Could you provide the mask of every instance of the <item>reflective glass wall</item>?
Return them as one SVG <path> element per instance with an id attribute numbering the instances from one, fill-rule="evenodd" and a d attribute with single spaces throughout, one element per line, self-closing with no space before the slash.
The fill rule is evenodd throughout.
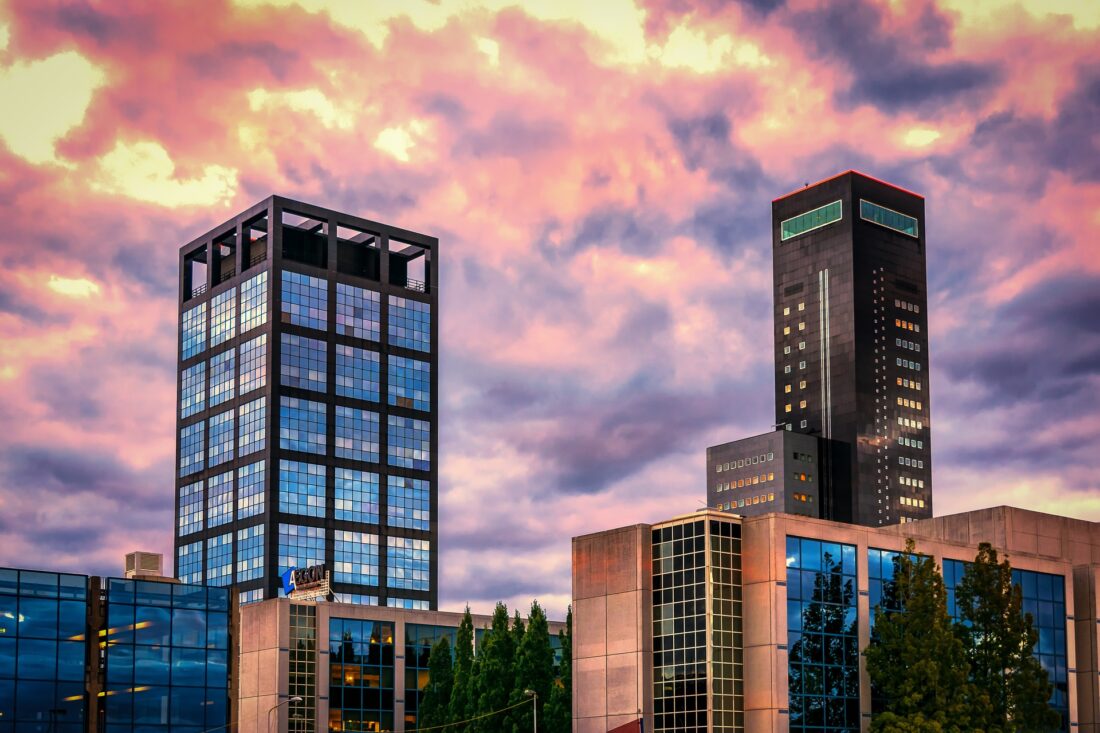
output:
<path id="1" fill-rule="evenodd" d="M 229 634 L 230 606 L 229 589 L 138 580 L 108 579 L 106 583 L 106 626 L 100 643 L 105 652 L 104 670 L 105 690 L 102 699 L 103 729 L 109 733 L 196 733 L 228 724 L 230 651 Z"/>
<path id="2" fill-rule="evenodd" d="M 450 646 L 453 663 L 457 632 L 457 627 L 416 624 L 405 624 L 405 730 L 416 730 L 419 705 L 423 692 L 429 681 L 429 661 L 432 648 L 440 638 L 447 637 Z"/>
<path id="3" fill-rule="evenodd" d="M 789 708 L 791 733 L 806 733 L 823 731 L 859 733 L 861 719 L 860 709 L 856 548 L 852 545 L 788 536 L 786 541 Z"/>
<path id="4" fill-rule="evenodd" d="M 84 679 L 86 657 L 88 576 L 0 568 L 0 733 L 76 733 L 83 731 L 87 708 Z"/>
<path id="5" fill-rule="evenodd" d="M 329 713 L 329 731 L 385 731 L 394 729 L 395 666 L 394 661 L 394 628 L 392 622 L 332 618 L 329 622 L 329 658 L 330 662 Z"/>

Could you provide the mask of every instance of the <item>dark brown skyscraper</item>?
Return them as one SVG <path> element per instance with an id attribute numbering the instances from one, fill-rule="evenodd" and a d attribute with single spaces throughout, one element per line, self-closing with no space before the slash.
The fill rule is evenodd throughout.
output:
<path id="1" fill-rule="evenodd" d="M 774 200 L 772 206 L 775 327 L 776 421 L 783 429 L 820 436 L 821 517 L 872 526 L 932 517 L 924 208 L 923 197 L 861 174 L 850 171 Z"/>

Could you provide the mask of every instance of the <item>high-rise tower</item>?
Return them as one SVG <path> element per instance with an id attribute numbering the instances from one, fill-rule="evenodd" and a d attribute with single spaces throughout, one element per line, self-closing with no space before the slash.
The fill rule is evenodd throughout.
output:
<path id="1" fill-rule="evenodd" d="M 932 516 L 924 197 L 856 172 L 850 171 L 776 199 L 772 206 L 775 328 L 776 422 L 784 429 L 820 436 L 821 517 L 866 525 L 892 524 Z"/>
<path id="2" fill-rule="evenodd" d="M 435 608 L 437 597 L 437 445 L 438 241 L 434 238 L 274 195 L 180 248 L 176 574 L 184 582 L 240 586 L 242 602 L 281 595 L 282 575 L 288 568 L 324 565 L 339 600 L 418 608 Z"/>

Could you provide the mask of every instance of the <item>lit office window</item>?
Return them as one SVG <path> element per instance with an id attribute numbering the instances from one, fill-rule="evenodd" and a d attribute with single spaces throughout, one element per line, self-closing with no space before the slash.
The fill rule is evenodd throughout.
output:
<path id="1" fill-rule="evenodd" d="M 264 564 L 264 525 L 260 524 L 242 529 L 237 531 L 236 574 L 236 582 L 240 583 L 250 580 L 262 579 Z"/>
<path id="2" fill-rule="evenodd" d="M 205 350 L 206 346 L 206 304 L 203 303 L 185 311 L 181 317 L 182 359 L 187 359 Z"/>
<path id="3" fill-rule="evenodd" d="M 214 527 L 229 523 L 233 518 L 233 472 L 229 471 L 212 477 L 208 481 L 207 486 L 208 500 L 207 527 Z"/>
<path id="4" fill-rule="evenodd" d="M 237 479 L 237 518 L 242 519 L 264 513 L 265 481 L 265 461 L 260 461 L 239 468 Z"/>
<path id="5" fill-rule="evenodd" d="M 392 527 L 426 530 L 430 529 L 430 485 L 428 481 L 389 475 L 387 490 L 387 524 Z"/>
<path id="6" fill-rule="evenodd" d="M 204 520 L 204 490 L 202 480 L 194 483 L 181 487 L 177 514 L 179 534 L 184 535 L 199 531 L 203 528 Z"/>
<path id="7" fill-rule="evenodd" d="M 337 343 L 336 348 L 336 395 L 371 401 L 379 401 L 379 355 L 375 352 Z"/>
<path id="8" fill-rule="evenodd" d="M 327 451 L 326 422 L 326 405 L 323 403 L 286 397 L 282 397 L 280 409 L 280 448 L 290 450 L 325 455 Z"/>
<path id="9" fill-rule="evenodd" d="M 284 512 L 324 518 L 326 505 L 326 479 L 324 466 L 285 460 L 280 460 L 279 491 L 279 510 Z"/>
<path id="10" fill-rule="evenodd" d="M 210 347 L 216 346 L 236 336 L 236 288 L 232 287 L 214 297 L 211 302 Z"/>
<path id="11" fill-rule="evenodd" d="M 379 562 L 378 537 L 374 535 L 360 532 L 336 530 L 334 534 L 334 568 L 333 581 L 362 585 L 378 585 L 378 566 Z"/>
<path id="12" fill-rule="evenodd" d="M 240 392 L 242 396 L 255 389 L 266 386 L 267 334 L 261 334 L 255 338 L 242 344 L 240 348 L 241 354 L 240 383 Z"/>
<path id="13" fill-rule="evenodd" d="M 396 589 L 419 590 L 429 590 L 430 578 L 430 542 L 427 540 L 397 537 L 387 537 L 387 587 Z"/>
<path id="14" fill-rule="evenodd" d="M 227 586 L 232 584 L 233 578 L 232 532 L 209 538 L 207 541 L 206 584 L 214 586 Z"/>
<path id="15" fill-rule="evenodd" d="M 388 338 L 389 344 L 426 352 L 431 350 L 431 317 L 429 304 L 394 296 L 389 296 Z"/>
<path id="16" fill-rule="evenodd" d="M 235 349 L 232 348 L 215 356 L 210 359 L 210 404 L 213 407 L 234 398 L 236 377 L 235 372 Z"/>
<path id="17" fill-rule="evenodd" d="M 379 415 L 374 412 L 350 407 L 336 406 L 336 425 L 335 448 L 336 456 L 361 461 L 378 463 L 379 450 Z"/>
<path id="18" fill-rule="evenodd" d="M 200 412 L 205 408 L 206 370 L 206 361 L 201 361 L 193 366 L 183 371 L 181 381 L 180 417 L 185 418 Z"/>
<path id="19" fill-rule="evenodd" d="M 242 334 L 265 323 L 267 319 L 267 291 L 268 271 L 263 271 L 243 283 L 241 287 L 240 330 Z"/>
<path id="20" fill-rule="evenodd" d="M 335 469 L 335 496 L 334 501 L 335 519 L 342 520 L 377 524 L 379 519 L 379 477 L 377 473 L 340 468 Z"/>
<path id="21" fill-rule="evenodd" d="M 380 321 L 380 293 L 341 283 L 337 283 L 336 334 L 374 341 L 379 341 Z"/>
<path id="22" fill-rule="evenodd" d="M 285 269 L 282 273 L 282 310 L 284 322 L 325 331 L 327 327 L 327 282 L 322 279 L 290 271 Z"/>
<path id="23" fill-rule="evenodd" d="M 322 392 L 326 392 L 327 382 L 327 344 L 323 341 L 284 332 L 281 337 L 280 383 L 285 386 L 295 387 Z"/>
<path id="24" fill-rule="evenodd" d="M 426 421 L 392 415 L 388 419 L 388 461 L 390 465 L 421 470 L 429 470 L 431 458 L 430 443 L 430 424 Z"/>
<path id="25" fill-rule="evenodd" d="M 243 456 L 265 449 L 266 433 L 265 427 L 266 419 L 266 397 L 260 398 L 244 404 L 239 407 L 238 433 L 238 455 Z"/>
<path id="26" fill-rule="evenodd" d="M 181 477 L 204 470 L 205 462 L 205 421 L 201 420 L 191 425 L 182 427 L 180 431 L 180 450 L 179 473 Z"/>
<path id="27" fill-rule="evenodd" d="M 428 411 L 431 406 L 431 392 L 430 388 L 431 376 L 429 363 L 390 354 L 389 359 L 388 390 L 388 404 L 396 406 Z"/>

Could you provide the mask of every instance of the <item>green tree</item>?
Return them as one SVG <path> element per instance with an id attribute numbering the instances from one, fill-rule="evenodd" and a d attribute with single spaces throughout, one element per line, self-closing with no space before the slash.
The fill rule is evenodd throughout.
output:
<path id="1" fill-rule="evenodd" d="M 955 627 L 969 663 L 971 680 L 987 701 L 981 717 L 973 723 L 989 733 L 1056 731 L 1061 725 L 1060 715 L 1049 706 L 1052 688 L 1048 675 L 1032 652 L 1039 639 L 1031 615 L 1023 613 L 1021 589 L 1012 583 L 1012 569 L 1007 558 L 999 562 L 997 551 L 988 543 L 981 543 L 974 563 L 968 565 L 956 589 L 956 598 L 960 623 Z"/>
<path id="2" fill-rule="evenodd" d="M 963 648 L 947 612 L 947 594 L 939 569 L 931 557 L 916 555 L 914 542 L 909 539 L 904 553 L 895 558 L 893 579 L 884 588 L 882 605 L 875 609 L 875 624 L 866 654 L 868 672 L 875 692 L 883 701 L 883 711 L 872 719 L 871 730 L 877 733 L 959 733 L 981 730 L 972 724 L 973 689 L 968 681 L 969 668 Z"/>
<path id="3" fill-rule="evenodd" d="M 442 636 L 432 648 L 429 659 L 429 679 L 419 703 L 417 714 L 417 728 L 427 728 L 441 725 L 450 722 L 448 710 L 454 687 L 454 673 L 451 648 L 448 637 Z"/>
<path id="4" fill-rule="evenodd" d="M 515 672 L 515 686 L 511 694 L 510 705 L 527 701 L 525 690 L 533 690 L 537 695 L 537 705 L 543 720 L 542 729 L 546 731 L 544 709 L 549 700 L 554 680 L 553 667 L 554 657 L 550 642 L 548 622 L 543 610 L 537 600 L 532 602 L 526 629 L 516 651 Z M 511 729 L 516 733 L 527 733 L 532 730 L 533 702 L 517 708 L 510 713 Z"/>
<path id="5" fill-rule="evenodd" d="M 493 614 L 491 624 L 485 635 L 476 660 L 473 691 L 477 703 L 472 714 L 477 716 L 490 714 L 508 707 L 514 685 L 515 646 L 506 605 L 498 601 Z M 496 733 L 502 729 L 503 717 L 495 715 L 472 722 L 468 729 L 474 733 Z"/>
<path id="6" fill-rule="evenodd" d="M 565 629 L 558 633 L 561 655 L 558 677 L 553 683 L 547 703 L 544 709 L 544 730 L 548 733 L 570 733 L 572 726 L 572 678 L 571 661 L 572 629 L 572 610 L 570 605 L 567 613 Z"/>
<path id="7" fill-rule="evenodd" d="M 474 674 L 474 654 L 473 645 L 474 637 L 472 616 L 467 605 L 456 635 L 455 654 L 452 691 L 448 707 L 447 722 L 455 722 L 467 719 L 470 715 L 472 690 Z"/>

